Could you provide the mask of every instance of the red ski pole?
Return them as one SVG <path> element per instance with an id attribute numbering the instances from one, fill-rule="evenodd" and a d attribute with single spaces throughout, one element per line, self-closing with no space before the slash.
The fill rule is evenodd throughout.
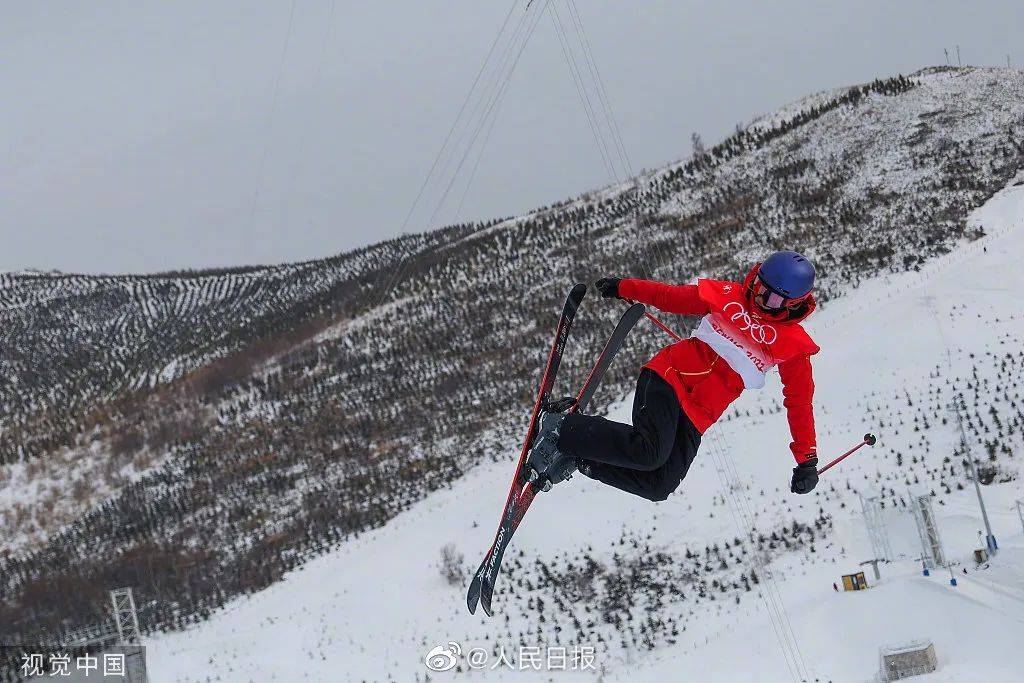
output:
<path id="1" fill-rule="evenodd" d="M 645 311 L 644 315 L 657 326 L 677 341 L 682 341 L 683 337 L 670 328 L 657 317 L 648 311 Z M 627 299 L 623 299 L 632 305 L 637 302 Z"/>
<path id="2" fill-rule="evenodd" d="M 873 446 L 876 442 L 876 437 L 869 433 L 866 434 L 861 442 L 852 448 L 828 463 L 818 470 L 816 474 L 820 475 L 861 448 L 865 445 Z"/>
<path id="3" fill-rule="evenodd" d="M 683 339 L 680 335 L 671 329 L 658 318 L 649 312 L 645 311 L 644 315 L 656 325 L 669 335 L 678 341 L 682 341 Z"/>
<path id="4" fill-rule="evenodd" d="M 876 443 L 876 437 L 868 432 L 860 443 L 828 463 L 816 472 L 820 475 L 854 453 L 865 445 L 872 446 Z M 684 338 L 670 328 L 656 316 L 646 310 L 644 315 L 659 328 L 678 341 L 682 341 Z M 625 299 L 631 304 L 635 303 L 633 300 Z"/>

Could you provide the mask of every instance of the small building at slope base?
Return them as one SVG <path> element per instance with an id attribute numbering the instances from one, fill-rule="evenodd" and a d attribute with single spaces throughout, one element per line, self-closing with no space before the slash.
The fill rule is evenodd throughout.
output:
<path id="1" fill-rule="evenodd" d="M 842 580 L 844 591 L 865 590 L 868 586 L 864 572 L 858 572 L 851 574 L 843 575 Z"/>
<path id="2" fill-rule="evenodd" d="M 879 679 L 884 682 L 895 681 L 936 671 L 937 665 L 937 660 L 933 643 L 929 640 L 921 640 L 898 646 L 888 646 L 880 648 L 879 654 L 880 664 Z"/>

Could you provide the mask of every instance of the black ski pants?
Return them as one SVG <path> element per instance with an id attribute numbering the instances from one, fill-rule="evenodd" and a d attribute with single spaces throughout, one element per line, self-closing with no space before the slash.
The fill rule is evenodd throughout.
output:
<path id="1" fill-rule="evenodd" d="M 673 388 L 652 370 L 644 368 L 639 375 L 632 408 L 632 426 L 593 416 L 571 413 L 565 419 L 560 429 L 558 448 L 590 468 L 588 476 L 622 490 L 652 501 L 663 501 L 677 488 L 697 453 L 701 436 L 680 406 Z"/>

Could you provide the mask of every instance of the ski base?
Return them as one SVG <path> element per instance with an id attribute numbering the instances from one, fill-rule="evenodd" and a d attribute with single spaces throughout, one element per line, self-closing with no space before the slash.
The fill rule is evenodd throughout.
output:
<path id="1" fill-rule="evenodd" d="M 496 572 L 495 559 L 501 559 L 494 553 L 499 546 L 507 546 L 507 538 L 511 536 L 507 525 L 524 494 L 523 481 L 523 468 L 527 453 L 536 433 L 539 414 L 542 407 L 550 398 L 550 394 L 568 335 L 576 313 L 586 293 L 586 284 L 576 284 L 571 289 L 566 298 L 561 315 L 556 326 L 554 337 L 545 368 L 542 374 L 534 407 L 516 469 L 495 538 L 480 567 L 475 574 L 467 594 L 467 605 L 471 613 L 475 613 L 485 582 Z"/>
<path id="2" fill-rule="evenodd" d="M 546 385 L 547 391 L 542 391 L 534 411 L 526 441 L 494 542 L 474 575 L 467 594 L 467 606 L 474 615 L 478 603 L 488 616 L 492 616 L 492 601 L 494 588 L 504 553 L 517 529 L 537 494 L 543 490 L 533 483 L 525 480 L 523 462 L 535 435 L 539 409 L 547 403 L 554 377 L 546 372 L 541 384 L 543 389 Z M 581 411 L 586 408 L 616 354 L 622 346 L 629 332 L 643 315 L 646 309 L 642 304 L 633 304 L 621 317 L 586 379 L 569 412 Z M 549 361 L 548 370 L 553 364 Z"/>

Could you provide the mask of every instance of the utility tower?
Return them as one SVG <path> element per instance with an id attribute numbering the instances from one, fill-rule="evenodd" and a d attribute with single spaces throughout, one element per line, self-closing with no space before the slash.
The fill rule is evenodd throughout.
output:
<path id="1" fill-rule="evenodd" d="M 861 496 L 862 509 L 869 538 L 875 558 L 890 561 L 894 559 L 883 515 L 882 500 L 880 496 L 865 497 Z"/>
<path id="2" fill-rule="evenodd" d="M 961 413 L 961 406 L 966 412 L 966 405 L 961 395 L 959 405 L 954 402 L 950 408 L 954 413 L 960 432 L 963 451 L 969 466 L 986 532 L 985 541 L 989 556 L 995 556 L 998 551 L 998 544 L 992 531 L 981 491 L 977 467 L 970 449 Z"/>
<path id="3" fill-rule="evenodd" d="M 114 617 L 119 643 L 126 652 L 126 678 L 129 683 L 146 683 L 147 679 L 144 655 L 144 649 L 140 644 L 140 633 L 137 612 L 131 587 L 126 587 L 110 591 Z"/>
<path id="4" fill-rule="evenodd" d="M 113 607 L 113 611 L 120 645 L 134 645 L 139 643 L 139 629 L 137 613 L 131 587 L 115 589 L 110 592 Z"/>
<path id="5" fill-rule="evenodd" d="M 942 545 L 931 502 L 931 494 L 911 494 L 913 512 L 922 546 L 922 560 L 926 568 L 931 569 L 947 565 L 943 550 Z"/>

